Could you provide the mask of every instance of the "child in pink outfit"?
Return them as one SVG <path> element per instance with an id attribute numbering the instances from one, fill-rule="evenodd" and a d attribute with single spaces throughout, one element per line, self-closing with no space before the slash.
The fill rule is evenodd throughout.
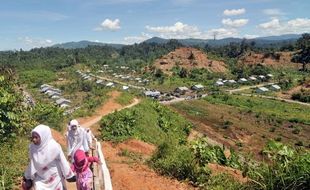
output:
<path id="1" fill-rule="evenodd" d="M 92 188 L 93 173 L 92 172 L 89 167 L 92 162 L 97 162 L 98 164 L 99 160 L 98 157 L 87 157 L 84 151 L 80 150 L 77 150 L 74 155 L 74 162 L 71 166 L 71 168 L 76 174 L 76 180 L 77 190 L 91 190 Z"/>

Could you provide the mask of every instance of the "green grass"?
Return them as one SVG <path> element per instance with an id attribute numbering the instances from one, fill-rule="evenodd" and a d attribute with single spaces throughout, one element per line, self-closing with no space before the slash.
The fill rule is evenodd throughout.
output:
<path id="1" fill-rule="evenodd" d="M 216 104 L 221 104 L 228 105 L 239 108 L 243 110 L 249 110 L 252 112 L 264 114 L 270 117 L 275 118 L 286 121 L 296 122 L 305 124 L 310 125 L 310 107 L 306 106 L 290 103 L 256 97 L 247 97 L 235 95 L 215 95 L 213 96 L 207 96 L 204 100 L 211 103 Z"/>
<path id="2" fill-rule="evenodd" d="M 14 144 L 10 143 L 2 144 L 0 147 L 0 153 L 1 151 L 0 158 L 0 189 L 14 189 L 14 187 L 18 186 L 20 182 L 17 178 L 22 176 L 28 163 L 28 149 L 29 141 L 28 141 L 24 138 L 19 138 Z"/>
<path id="3" fill-rule="evenodd" d="M 188 128 L 191 124 L 183 118 L 177 114 L 168 109 L 164 108 L 155 101 L 147 100 L 143 100 L 140 104 L 129 109 L 126 109 L 119 112 L 114 113 L 104 117 L 101 121 L 102 133 L 102 137 L 106 140 L 124 140 L 128 138 L 134 138 L 138 139 L 154 144 L 158 145 L 165 141 L 167 138 L 176 140 L 176 141 L 185 139 L 189 131 Z M 162 121 L 163 119 L 166 125 L 160 125 Z M 126 126 L 126 130 L 122 131 L 122 126 Z M 167 127 L 167 131 L 165 128 L 161 128 L 161 126 Z M 107 133 L 107 129 L 110 129 L 109 133 Z M 108 128 L 103 126 L 112 126 Z M 131 122 L 135 122 L 132 125 Z M 119 138 L 116 138 L 118 134 Z"/>
<path id="4" fill-rule="evenodd" d="M 116 102 L 124 106 L 124 105 L 128 105 L 128 104 L 132 103 L 133 99 L 134 99 L 134 95 L 128 92 L 122 92 L 122 94 L 118 97 L 116 98 Z"/>

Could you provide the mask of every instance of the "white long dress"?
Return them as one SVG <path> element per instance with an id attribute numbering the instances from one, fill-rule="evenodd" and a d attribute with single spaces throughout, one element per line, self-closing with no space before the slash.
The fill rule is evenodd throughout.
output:
<path id="1" fill-rule="evenodd" d="M 49 127 L 44 125 L 38 125 L 32 132 L 38 133 L 41 139 L 41 144 L 39 145 L 30 144 L 30 149 L 29 153 L 30 157 L 30 162 L 26 171 L 25 172 L 25 179 L 32 179 L 36 190 L 64 190 L 64 179 L 70 178 L 74 176 L 69 164 L 65 157 L 60 145 L 52 138 L 51 132 Z"/>
<path id="2" fill-rule="evenodd" d="M 67 133 L 67 137 L 68 155 L 69 155 L 73 158 L 75 151 L 79 149 L 84 151 L 85 152 L 89 151 L 89 148 L 87 138 L 87 134 L 85 130 L 83 128 L 79 127 L 75 130 L 76 131 L 70 129 Z"/>

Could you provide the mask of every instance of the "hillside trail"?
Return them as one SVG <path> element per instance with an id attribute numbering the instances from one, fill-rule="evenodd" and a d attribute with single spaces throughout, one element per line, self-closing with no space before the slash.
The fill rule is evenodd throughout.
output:
<path id="1" fill-rule="evenodd" d="M 144 160 L 150 157 L 156 148 L 155 146 L 141 141 L 131 139 L 133 140 L 128 140 L 122 143 L 115 144 L 111 142 L 102 142 L 102 150 L 104 155 L 110 172 L 112 184 L 114 190 L 167 190 L 165 189 L 174 190 L 189 190 L 194 189 L 193 187 L 180 181 L 163 176 L 161 176 L 144 164 Z M 96 110 L 92 116 L 77 119 L 83 127 L 89 127 L 97 135 L 99 127 L 96 123 L 100 121 L 101 117 L 118 110 L 124 109 L 138 104 L 141 100 L 135 99 L 130 105 L 123 106 L 115 102 L 115 99 L 122 94 L 117 91 L 113 91 L 110 95 L 109 99 L 106 103 Z M 57 141 L 64 146 L 67 144 L 63 135 L 53 130 L 53 135 L 56 140 Z M 126 156 L 121 155 L 125 152 L 129 152 L 135 155 L 138 155 L 136 160 Z M 71 182 L 68 186 L 68 190 L 75 189 L 75 184 Z"/>

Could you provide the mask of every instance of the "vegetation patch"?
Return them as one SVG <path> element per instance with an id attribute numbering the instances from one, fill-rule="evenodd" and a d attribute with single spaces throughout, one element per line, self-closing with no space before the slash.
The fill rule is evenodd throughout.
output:
<path id="1" fill-rule="evenodd" d="M 147 142 L 158 145 L 165 141 L 165 139 L 172 139 L 178 142 L 184 142 L 191 128 L 191 124 L 183 118 L 177 114 L 159 104 L 158 102 L 150 100 L 144 100 L 139 104 L 131 108 L 126 109 L 110 114 L 102 119 L 100 124 L 102 137 L 105 140 L 109 140 L 122 141 L 127 139 L 131 137 Z"/>
<path id="2" fill-rule="evenodd" d="M 116 102 L 119 103 L 119 104 L 125 106 L 123 105 L 127 105 L 133 102 L 134 96 L 132 93 L 126 92 L 122 92 L 122 94 L 116 98 Z"/>
<path id="3" fill-rule="evenodd" d="M 223 94 L 219 95 L 206 96 L 205 100 L 211 103 L 218 104 L 224 104 L 240 108 L 244 110 L 251 110 L 252 112 L 264 114 L 271 117 L 275 119 L 286 120 L 286 121 L 291 120 L 296 120 L 296 122 L 306 124 L 310 124 L 310 117 L 309 119 L 310 111 L 310 107 L 300 105 L 287 103 L 279 101 L 267 99 L 256 97 L 247 97 L 235 95 L 230 95 Z"/>

